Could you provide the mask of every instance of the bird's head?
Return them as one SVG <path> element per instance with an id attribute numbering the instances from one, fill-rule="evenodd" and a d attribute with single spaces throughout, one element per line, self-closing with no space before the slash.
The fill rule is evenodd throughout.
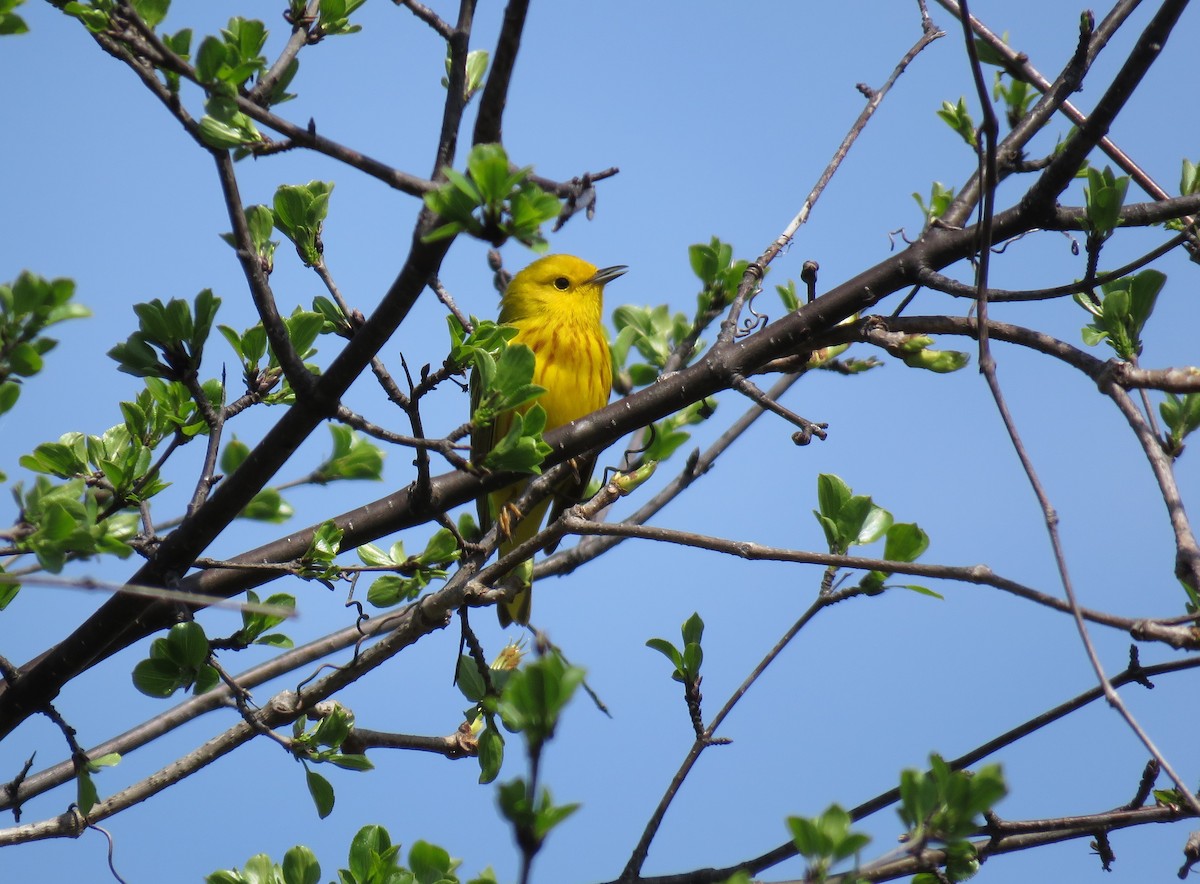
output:
<path id="1" fill-rule="evenodd" d="M 510 282 L 502 298 L 500 322 L 515 322 L 534 316 L 543 316 L 547 313 L 580 315 L 590 321 L 599 322 L 602 308 L 602 298 L 604 285 L 626 272 L 627 266 L 621 265 L 599 269 L 591 263 L 570 255 L 549 255 L 535 261 L 516 274 Z"/>

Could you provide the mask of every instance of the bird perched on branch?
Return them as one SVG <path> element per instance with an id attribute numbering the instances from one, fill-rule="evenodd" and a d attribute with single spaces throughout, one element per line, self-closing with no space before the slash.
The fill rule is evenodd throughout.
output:
<path id="1" fill-rule="evenodd" d="M 535 261 L 513 277 L 501 298 L 499 322 L 519 330 L 509 345 L 523 344 L 531 349 L 536 360 L 532 382 L 546 390 L 535 400 L 546 412 L 545 432 L 570 423 L 606 405 L 611 391 L 611 365 L 607 337 L 601 321 L 604 286 L 627 271 L 624 265 L 599 269 L 582 259 L 568 255 L 550 255 Z M 494 522 L 500 522 L 500 556 L 537 534 L 551 500 L 547 498 L 523 514 L 510 505 L 528 483 L 518 482 L 479 498 L 478 507 L 481 526 L 485 531 Z M 526 412 L 532 403 L 499 415 L 493 423 L 472 433 L 472 462 L 479 464 L 510 429 L 514 412 Z M 528 624 L 531 611 L 531 570 L 527 565 L 518 576 L 523 585 L 511 601 L 504 602 L 497 608 L 501 625 Z M 595 464 L 595 457 L 576 463 L 574 473 L 554 490 L 554 515 L 578 501 L 587 484 Z M 473 402 L 480 396 L 477 387 L 473 392 Z"/>

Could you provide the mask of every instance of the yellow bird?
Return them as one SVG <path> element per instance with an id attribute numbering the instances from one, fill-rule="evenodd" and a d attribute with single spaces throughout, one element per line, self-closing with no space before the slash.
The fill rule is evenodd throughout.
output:
<path id="1" fill-rule="evenodd" d="M 519 331 L 509 344 L 525 344 L 535 353 L 533 383 L 546 389 L 535 401 L 546 411 L 546 431 L 568 424 L 606 405 L 611 391 L 611 364 L 607 337 L 602 324 L 602 299 L 604 286 L 627 271 L 624 265 L 598 269 L 590 263 L 570 255 L 550 255 L 533 262 L 513 277 L 501 298 L 500 323 L 515 327 Z M 508 526 L 504 508 L 522 491 L 526 483 L 518 482 L 478 499 L 479 518 L 484 531 L 498 518 L 502 529 L 510 528 L 500 545 L 500 556 L 538 533 L 550 501 L 549 497 L 528 512 L 519 514 L 516 526 Z M 514 622 L 528 626 L 531 610 L 531 579 L 525 571 L 524 586 L 512 600 L 497 607 L 500 624 L 505 627 Z M 576 502 L 589 481 L 595 458 L 578 465 L 577 474 L 554 491 L 555 515 Z M 511 412 L 501 415 L 492 425 L 472 433 L 472 462 L 481 463 L 496 441 L 506 435 L 511 424 Z M 517 410 L 523 413 L 531 404 Z"/>

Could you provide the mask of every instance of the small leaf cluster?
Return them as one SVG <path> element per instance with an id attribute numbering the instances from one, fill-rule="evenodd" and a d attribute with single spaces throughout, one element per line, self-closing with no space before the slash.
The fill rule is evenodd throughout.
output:
<path id="1" fill-rule="evenodd" d="M 474 659 L 467 655 L 460 655 L 457 667 L 455 683 L 465 698 L 474 705 L 464 711 L 464 717 L 476 734 L 477 757 L 480 767 L 479 783 L 484 784 L 494 782 L 503 764 L 505 739 L 496 726 L 497 699 L 522 660 L 522 651 L 519 645 L 508 644 L 489 667 L 486 681 Z"/>
<path id="2" fill-rule="evenodd" d="M 481 770 L 479 783 L 489 783 L 495 780 L 503 764 L 505 739 L 497 725 L 497 718 L 509 732 L 522 734 L 530 759 L 539 757 L 546 742 L 552 737 L 561 713 L 583 679 L 583 670 L 565 665 L 558 656 L 541 657 L 523 668 L 517 668 L 522 656 L 519 646 L 509 645 L 488 670 L 491 691 L 472 659 L 466 656 L 460 657 L 457 673 L 459 688 L 473 706 L 464 713 L 475 729 L 483 722 L 477 738 L 477 753 Z"/>
<path id="3" fill-rule="evenodd" d="M 463 371 L 476 365 L 477 354 L 481 352 L 488 354 L 494 360 L 512 338 L 519 333 L 515 327 L 499 324 L 491 320 L 481 320 L 472 315 L 469 320 L 473 329 L 468 333 L 456 315 L 447 315 L 447 319 L 451 341 L 451 348 L 446 364 L 450 371 Z"/>
<path id="4" fill-rule="evenodd" d="M 21 586 L 17 581 L 6 575 L 6 571 L 3 563 L 0 563 L 0 611 L 4 611 L 19 593 Z"/>
<path id="5" fill-rule="evenodd" d="M 511 416 L 508 430 L 504 436 L 496 441 L 485 457 L 482 465 L 489 470 L 498 472 L 507 471 L 535 474 L 541 474 L 541 464 L 553 449 L 542 440 L 546 422 L 546 414 L 542 406 L 536 404 L 524 412 L 514 412 Z"/>
<path id="6" fill-rule="evenodd" d="M 294 244 L 298 255 L 306 266 L 313 266 L 321 263 L 323 251 L 321 235 L 323 224 L 327 216 L 330 197 L 334 183 L 314 180 L 305 185 L 283 185 L 276 190 L 273 205 L 273 225 Z"/>
<path id="7" fill-rule="evenodd" d="M 1147 269 L 1134 275 L 1104 283 L 1101 287 L 1103 295 L 1098 304 L 1083 293 L 1077 293 L 1073 299 L 1095 317 L 1082 331 L 1083 341 L 1093 347 L 1105 340 L 1122 360 L 1133 361 L 1141 354 L 1143 348 L 1142 331 L 1154 308 L 1156 300 L 1166 281 L 1166 275 L 1157 270 Z"/>
<path id="8" fill-rule="evenodd" d="M 500 144 L 480 144 L 473 147 L 468 157 L 466 175 L 446 166 L 443 170 L 447 182 L 424 196 L 425 205 L 443 222 L 423 238 L 428 242 L 449 238 L 463 232 L 498 247 L 510 237 L 537 251 L 543 251 L 549 246 L 541 232 L 541 225 L 559 214 L 562 205 L 557 197 L 544 191 L 530 179 L 530 166 L 511 172 L 507 153 Z"/>
<path id="9" fill-rule="evenodd" d="M 372 544 L 364 544 L 357 549 L 360 560 L 369 567 L 394 569 L 397 573 L 380 576 L 372 582 L 367 595 L 368 602 L 377 608 L 384 608 L 415 599 L 434 579 L 444 579 L 448 574 L 447 566 L 460 558 L 461 551 L 454 536 L 448 529 L 441 528 L 431 536 L 424 550 L 416 556 L 406 556 L 402 540 L 394 543 L 387 552 Z"/>
<path id="10" fill-rule="evenodd" d="M 1180 195 L 1185 196 L 1200 192 L 1200 165 L 1184 157 L 1182 164 L 1180 183 Z M 1187 223 L 1182 219 L 1170 219 L 1163 224 L 1167 229 L 1183 231 Z"/>
<path id="11" fill-rule="evenodd" d="M 382 479 L 383 450 L 348 426 L 330 423 L 329 427 L 333 443 L 332 453 L 303 481 L 322 485 L 341 480 Z M 239 515 L 243 518 L 274 523 L 284 522 L 293 515 L 294 509 L 275 488 L 265 488 L 257 494 Z M 235 435 L 226 442 L 219 461 L 222 472 L 227 475 L 238 469 L 249 454 L 250 447 Z"/>
<path id="12" fill-rule="evenodd" d="M 824 531 L 830 554 L 845 555 L 852 546 L 871 544 L 886 536 L 884 558 L 892 561 L 913 562 L 926 551 L 930 538 L 914 523 L 896 523 L 891 513 L 875 504 L 869 496 L 855 495 L 845 481 L 833 474 L 819 474 L 817 482 L 818 510 L 812 511 Z M 887 587 L 888 572 L 872 571 L 864 577 L 859 586 L 867 594 L 878 594 Z M 938 594 L 922 586 L 906 585 L 907 589 L 940 598 Z"/>
<path id="13" fill-rule="evenodd" d="M 349 426 L 330 423 L 329 428 L 332 436 L 333 449 L 328 458 L 317 467 L 311 478 L 314 483 L 323 485 L 333 481 L 350 480 L 382 480 L 383 452 L 381 448 Z"/>
<path id="14" fill-rule="evenodd" d="M 1167 393 L 1165 401 L 1160 403 L 1159 410 L 1168 431 L 1164 440 L 1164 450 L 1173 457 L 1179 456 L 1184 449 L 1183 441 L 1186 436 L 1200 427 L 1200 393 L 1192 392 L 1181 397 L 1173 393 Z"/>
<path id="15" fill-rule="evenodd" d="M 51 573 L 59 573 L 68 559 L 86 558 L 99 554 L 112 554 L 125 558 L 133 552 L 128 544 L 137 532 L 137 514 L 125 513 L 103 518 L 97 489 L 87 486 L 84 479 L 76 477 L 58 485 L 41 475 L 27 492 L 19 483 L 12 489 L 20 512 L 18 521 L 16 546 L 21 552 L 32 553 L 42 568 Z M 9 601 L 14 592 L 7 591 Z"/>
<path id="16" fill-rule="evenodd" d="M 918 368 L 938 373 L 950 373 L 959 370 L 969 363 L 970 355 L 964 351 L 938 350 L 931 348 L 936 340 L 930 335 L 910 335 L 898 346 L 898 354 L 906 365 L 913 368 Z"/>
<path id="17" fill-rule="evenodd" d="M 689 426 L 694 426 L 704 422 L 714 414 L 717 407 L 717 400 L 708 396 L 651 425 L 651 434 L 648 445 L 642 455 L 642 459 L 650 464 L 666 460 L 676 451 L 690 440 L 691 434 L 682 428 Z"/>
<path id="18" fill-rule="evenodd" d="M 489 61 L 489 53 L 484 50 L 473 50 L 468 52 L 465 65 L 464 102 L 468 102 L 482 85 Z M 449 76 L 451 71 L 452 59 L 449 47 L 448 48 L 445 64 L 447 75 L 440 80 L 444 89 L 449 87 Z"/>
<path id="19" fill-rule="evenodd" d="M 981 823 L 979 816 L 989 810 L 1007 793 L 1007 788 L 999 765 L 987 765 L 977 771 L 955 771 L 938 755 L 932 754 L 928 771 L 908 769 L 901 773 L 899 816 L 908 829 L 907 839 L 911 844 L 923 845 L 932 839 L 945 842 L 946 856 L 945 876 L 952 881 L 962 881 L 972 876 L 979 866 L 975 850 L 967 839 L 979 831 Z M 913 878 L 914 884 L 934 884 L 942 879 L 931 873 L 920 873 Z"/>
<path id="20" fill-rule="evenodd" d="M 928 203 L 919 192 L 913 192 L 912 196 L 920 208 L 925 218 L 925 223 L 927 227 L 944 214 L 951 204 L 955 195 L 954 188 L 945 186 L 939 181 L 932 182 Z"/>
<path id="21" fill-rule="evenodd" d="M 784 284 L 780 285 L 776 285 L 775 289 L 781 300 L 786 311 L 790 313 L 798 310 L 800 306 L 800 300 L 795 280 L 789 280 Z"/>
<path id="22" fill-rule="evenodd" d="M 545 428 L 546 412 L 539 404 L 528 405 L 545 392 L 545 388 L 532 383 L 536 360 L 532 350 L 524 344 L 511 345 L 504 342 L 512 337 L 498 327 L 488 327 L 485 341 L 500 348 L 494 351 L 484 346 L 478 330 L 468 338 L 455 340 L 451 360 L 458 360 L 469 353 L 474 367 L 471 379 L 473 408 L 471 423 L 476 430 L 487 427 L 507 413 L 509 425 L 504 436 L 494 440 L 481 466 L 493 471 L 512 471 L 540 474 L 540 465 L 551 450 L 540 437 Z M 451 325 L 452 339 L 457 325 L 455 320 Z"/>
<path id="23" fill-rule="evenodd" d="M 614 310 L 612 318 L 617 334 L 610 349 L 614 377 L 620 389 L 631 389 L 653 383 L 658 377 L 674 350 L 691 332 L 692 324 L 682 311 L 672 314 L 665 304 L 654 307 L 630 305 L 622 305 Z M 632 350 L 636 350 L 645 361 L 625 365 Z M 704 347 L 703 341 L 697 341 L 695 349 Z"/>
<path id="24" fill-rule="evenodd" d="M 260 76 L 266 69 L 266 59 L 261 53 L 267 37 L 267 29 L 260 20 L 232 17 L 219 37 L 209 35 L 201 41 L 195 56 L 196 79 L 206 88 L 209 96 L 205 104 L 206 113 L 199 123 L 199 135 L 208 146 L 219 149 L 244 149 L 265 140 L 251 118 L 239 110 L 236 97 L 252 77 Z M 267 103 L 276 103 L 292 97 L 284 91 L 299 68 L 293 60 L 267 99 Z"/>
<path id="25" fill-rule="evenodd" d="M 545 745 L 554 735 L 561 713 L 585 677 L 583 670 L 566 664 L 557 655 L 546 655 L 512 673 L 505 684 L 495 710 L 508 731 L 522 734 L 532 766 L 536 771 L 537 761 Z M 519 778 L 499 785 L 498 802 L 502 815 L 512 824 L 518 845 L 527 856 L 532 856 L 540 849 L 550 831 L 578 809 L 578 804 L 556 805 L 546 787 L 536 793 L 524 779 Z"/>
<path id="26" fill-rule="evenodd" d="M 292 751 L 305 767 L 306 783 L 319 815 L 323 820 L 332 812 L 335 801 L 334 789 L 327 779 L 309 768 L 309 763 L 328 763 L 343 769 L 355 771 L 373 770 L 373 765 L 365 755 L 360 754 L 342 753 L 341 747 L 352 731 L 354 722 L 351 713 L 339 704 L 331 702 L 313 727 L 307 728 L 305 718 L 298 719 L 293 723 Z"/>
<path id="27" fill-rule="evenodd" d="M 733 260 L 733 247 L 714 236 L 708 244 L 694 244 L 688 247 L 689 264 L 704 286 L 698 296 L 698 316 L 720 310 L 731 302 L 741 283 L 749 262 L 743 259 Z"/>
<path id="28" fill-rule="evenodd" d="M 77 803 L 80 813 L 86 817 L 98 801 L 99 797 L 92 775 L 100 772 L 103 768 L 117 765 L 121 760 L 121 754 L 113 752 L 94 758 L 76 759 Z"/>
<path id="29" fill-rule="evenodd" d="M 1101 171 L 1089 166 L 1086 171 L 1087 181 L 1084 189 L 1085 207 L 1085 224 L 1089 234 L 1089 239 L 1100 243 L 1107 239 L 1120 224 L 1120 213 L 1123 206 L 1130 179 L 1126 176 L 1117 177 L 1108 165 Z"/>
<path id="30" fill-rule="evenodd" d="M 400 844 L 392 844 L 387 828 L 377 825 L 366 825 L 355 834 L 349 849 L 348 867 L 339 869 L 337 884 L 459 884 L 460 880 L 455 873 L 461 861 L 452 859 L 444 848 L 419 840 L 410 848 L 407 868 L 400 861 Z M 308 847 L 297 845 L 286 852 L 282 865 L 273 863 L 267 854 L 260 854 L 251 858 L 241 870 L 224 870 L 212 873 L 204 879 L 207 884 L 318 884 L 321 880 L 321 869 L 316 857 Z M 494 873 L 489 869 L 466 884 L 496 884 Z"/>
<path id="31" fill-rule="evenodd" d="M 789 816 L 786 821 L 796 849 L 808 862 L 809 866 L 805 881 L 823 882 L 834 864 L 855 855 L 870 842 L 870 837 L 864 833 L 851 831 L 852 818 L 840 805 L 833 804 L 818 816 L 812 818 Z"/>
<path id="32" fill-rule="evenodd" d="M 282 649 L 291 649 L 295 644 L 287 634 L 269 631 L 286 620 L 285 615 L 266 612 L 243 609 L 241 613 L 243 625 L 224 644 L 235 650 L 240 650 L 253 645 L 260 645 Z M 294 611 L 296 604 L 295 596 L 287 593 L 277 593 L 270 596 L 263 602 L 253 590 L 247 590 L 247 602 L 251 605 L 264 605 Z"/>
<path id="33" fill-rule="evenodd" d="M 196 296 L 192 305 L 181 299 L 172 299 L 165 304 L 160 299 L 138 304 L 133 308 L 139 319 L 139 330 L 130 335 L 125 343 L 116 345 L 107 354 L 117 362 L 121 371 L 139 377 L 159 377 L 167 380 L 182 381 L 195 375 L 200 366 L 203 350 L 221 302 L 210 290 L 205 289 Z"/>
<path id="34" fill-rule="evenodd" d="M 536 853 L 541 847 L 550 831 L 580 808 L 579 802 L 562 805 L 555 804 L 549 789 L 543 787 L 535 798 L 530 797 L 526 782 L 521 777 L 500 785 L 498 792 L 498 802 L 501 813 L 513 825 L 518 845 L 528 854 Z"/>
<path id="35" fill-rule="evenodd" d="M 135 666 L 132 675 L 133 685 L 142 693 L 152 697 L 165 698 L 172 696 L 176 691 L 192 689 L 197 696 L 217 685 L 219 677 L 215 669 L 209 662 L 210 644 L 202 626 L 193 620 L 172 626 L 165 636 L 157 638 L 152 642 L 149 655 Z"/>
<path id="36" fill-rule="evenodd" d="M 163 480 L 148 477 L 152 455 L 151 449 L 132 437 L 126 425 L 122 424 L 113 427 L 100 436 L 71 432 L 66 434 L 57 442 L 39 444 L 31 454 L 24 455 L 18 460 L 22 466 L 33 471 L 57 476 L 65 479 L 82 478 L 105 493 L 107 502 L 120 508 L 149 499 L 168 486 Z"/>
<path id="37" fill-rule="evenodd" d="M 156 377 L 146 377 L 143 388 L 132 401 L 122 401 L 120 406 L 126 429 L 132 439 L 149 449 L 155 449 L 168 436 L 176 437 L 182 443 L 197 435 L 207 435 L 209 427 L 202 414 L 200 407 L 186 387 L 180 382 L 168 382 Z M 221 383 L 214 378 L 200 384 L 209 407 L 218 407 L 222 401 L 224 393 Z"/>
<path id="38" fill-rule="evenodd" d="M 973 149 L 978 149 L 978 140 L 977 127 L 970 115 L 964 97 L 960 97 L 956 105 L 948 101 L 943 101 L 941 107 L 937 112 L 937 116 L 962 138 L 965 143 Z"/>
<path id="39" fill-rule="evenodd" d="M 704 624 L 698 613 L 694 612 L 681 626 L 682 647 L 677 647 L 667 640 L 660 638 L 652 638 L 646 641 L 646 646 L 663 654 L 673 665 L 672 679 L 686 685 L 694 685 L 700 681 L 700 670 L 703 660 L 702 640 Z"/>
<path id="40" fill-rule="evenodd" d="M 344 530 L 339 528 L 331 521 L 325 521 L 315 530 L 308 548 L 299 560 L 298 574 L 302 579 L 330 581 L 341 577 L 341 568 L 334 562 L 341 546 Z"/>
<path id="41" fill-rule="evenodd" d="M 271 350 L 266 368 L 262 368 L 262 361 L 268 354 L 268 344 L 265 331 L 260 322 L 241 332 L 220 324 L 218 330 L 234 350 L 242 364 L 243 376 L 247 389 L 267 404 L 292 404 L 295 400 L 295 393 L 286 378 L 279 392 L 268 393 L 283 375 L 277 355 Z M 297 307 L 290 316 L 284 318 L 284 325 L 293 350 L 302 361 L 311 358 L 318 352 L 314 345 L 318 336 L 329 331 L 325 316 L 319 312 L 307 311 Z M 317 373 L 319 368 L 306 362 L 305 366 L 310 372 Z"/>
<path id="42" fill-rule="evenodd" d="M 472 422 L 478 426 L 489 426 L 500 415 L 532 402 L 545 392 L 545 388 L 532 383 L 536 360 L 533 351 L 524 344 L 503 345 L 495 357 L 487 350 L 478 347 L 474 353 L 474 373 L 472 381 L 480 393 L 473 407 Z"/>
<path id="43" fill-rule="evenodd" d="M 224 87 L 221 92 L 232 94 L 245 85 L 249 79 L 263 72 L 266 67 L 266 58 L 261 54 L 267 38 L 267 29 L 261 20 L 232 17 L 225 28 L 221 29 L 220 36 L 207 36 L 201 42 L 196 54 L 195 67 L 197 78 L 202 84 L 219 84 Z"/>
<path id="44" fill-rule="evenodd" d="M 23 18 L 12 11 L 25 0 L 0 0 L 0 36 L 15 35 L 27 33 L 29 29 Z"/>
<path id="45" fill-rule="evenodd" d="M 110 24 L 110 13 L 113 7 L 113 0 L 92 0 L 92 2 L 69 2 L 63 5 L 62 10 L 65 14 L 77 18 L 91 33 L 99 33 L 108 29 Z"/>
<path id="46" fill-rule="evenodd" d="M 538 755 L 546 742 L 552 738 L 563 710 L 584 678 L 584 671 L 580 667 L 568 666 L 558 655 L 546 655 L 531 662 L 521 669 L 514 670 L 505 684 L 496 710 L 505 726 L 510 732 L 522 734 L 531 757 Z"/>
<path id="47" fill-rule="evenodd" d="M 71 302 L 75 289 L 74 281 L 61 278 L 50 281 L 26 271 L 11 283 L 0 285 L 0 415 L 10 410 L 19 398 L 22 379 L 35 376 L 43 369 L 45 354 L 57 345 L 57 340 L 43 334 L 44 329 L 65 320 L 90 316 L 90 311 L 84 306 Z M 0 2 L 0 29 L 3 25 L 5 13 Z"/>
<path id="48" fill-rule="evenodd" d="M 191 28 L 184 28 L 173 34 L 160 33 L 160 39 L 165 47 L 175 54 L 182 62 L 190 61 L 191 44 L 193 33 Z M 159 24 L 166 11 L 166 0 L 142 0 L 133 4 L 149 27 L 154 28 Z M 164 80 L 170 92 L 175 94 L 179 92 L 181 77 L 177 70 L 162 70 Z M 162 5 L 162 15 L 152 14 L 150 10 L 144 8 L 156 3 Z"/>
<path id="49" fill-rule="evenodd" d="M 657 468 L 657 461 L 649 461 L 638 466 L 634 469 L 617 473 L 610 481 L 615 487 L 621 497 L 629 495 L 653 476 Z M 588 484 L 584 499 L 590 499 L 601 489 L 601 483 L 598 478 Z"/>
<path id="50" fill-rule="evenodd" d="M 263 271 L 269 275 L 273 270 L 274 253 L 279 243 L 270 238 L 276 224 L 274 210 L 263 205 L 252 205 L 243 210 L 251 242 L 259 259 Z M 234 233 L 223 233 L 219 236 L 232 247 L 237 248 L 238 244 Z"/>
<path id="51" fill-rule="evenodd" d="M 324 37 L 351 34 L 362 30 L 360 25 L 350 23 L 349 16 L 364 4 L 365 0 L 321 0 L 313 39 L 318 40 Z M 307 4 L 304 0 L 289 0 L 291 21 L 298 21 L 305 15 Z"/>
<path id="52" fill-rule="evenodd" d="M 1004 102 L 1006 119 L 1010 128 L 1015 127 L 1019 121 L 1026 115 L 1033 100 L 1038 97 L 1038 93 L 1025 80 L 1007 77 L 1005 71 L 996 71 L 993 89 L 993 98 Z M 977 45 L 983 44 L 980 40 Z"/>

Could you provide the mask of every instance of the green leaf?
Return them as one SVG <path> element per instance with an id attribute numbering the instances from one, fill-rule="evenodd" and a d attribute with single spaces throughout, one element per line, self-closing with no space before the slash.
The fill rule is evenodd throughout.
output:
<path id="1" fill-rule="evenodd" d="M 417 557 L 417 561 L 423 565 L 444 564 L 457 561 L 460 555 L 458 543 L 453 534 L 448 530 L 443 528 L 435 532 L 428 542 L 424 551 Z"/>
<path id="2" fill-rule="evenodd" d="M 842 508 L 851 496 L 851 488 L 839 477 L 832 474 L 818 474 L 817 484 L 818 502 L 820 514 L 830 519 L 836 518 Z"/>
<path id="3" fill-rule="evenodd" d="M 196 621 L 188 621 L 171 627 L 167 635 L 167 642 L 170 658 L 181 666 L 196 668 L 206 661 L 209 653 L 209 644 L 203 628 Z"/>
<path id="4" fill-rule="evenodd" d="M 306 768 L 305 772 L 306 782 L 309 791 L 320 818 L 324 819 L 331 814 L 335 803 L 335 797 L 332 785 L 322 776 Z"/>
<path id="5" fill-rule="evenodd" d="M 365 479 L 378 480 L 382 479 L 383 451 L 350 427 L 331 423 L 329 427 L 333 440 L 333 451 L 329 458 L 314 471 L 314 480 L 319 484 L 337 480 L 358 480 Z"/>
<path id="6" fill-rule="evenodd" d="M 651 638 L 645 642 L 647 647 L 658 651 L 666 657 L 673 665 L 677 673 L 682 673 L 683 667 L 683 660 L 682 653 L 671 643 L 667 640 L 659 638 Z"/>
<path id="7" fill-rule="evenodd" d="M 15 406 L 20 394 L 20 388 L 16 382 L 10 381 L 0 382 L 0 415 L 9 411 Z"/>
<path id="8" fill-rule="evenodd" d="M 148 658 L 135 665 L 132 675 L 133 683 L 137 690 L 151 697 L 162 698 L 170 697 L 183 685 L 179 666 L 169 660 Z"/>
<path id="9" fill-rule="evenodd" d="M 219 465 L 222 472 L 226 474 L 231 474 L 242 464 L 250 452 L 249 446 L 234 435 L 227 442 L 220 458 Z"/>
<path id="10" fill-rule="evenodd" d="M 170 0 L 133 0 L 133 7 L 138 14 L 151 29 L 156 28 L 166 16 Z"/>
<path id="11" fill-rule="evenodd" d="M 414 587 L 411 582 L 397 575 L 384 575 L 374 580 L 368 591 L 367 599 L 370 604 L 378 608 L 388 608 L 414 597 L 412 591 Z"/>
<path id="12" fill-rule="evenodd" d="M 884 558 L 894 561 L 911 562 L 916 561 L 927 549 L 929 545 L 929 537 L 916 523 L 897 523 L 888 528 L 884 554 Z"/>
<path id="13" fill-rule="evenodd" d="M 977 128 L 966 106 L 965 99 L 961 96 L 956 105 L 944 100 L 936 115 L 944 121 L 972 148 L 978 148 Z"/>
<path id="14" fill-rule="evenodd" d="M 283 878 L 284 884 L 319 884 L 321 876 L 320 865 L 311 849 L 302 845 L 298 845 L 291 848 L 285 853 L 282 865 Z"/>
<path id="15" fill-rule="evenodd" d="M 214 80 L 220 67 L 225 63 L 226 55 L 226 48 L 224 43 L 219 39 L 213 36 L 208 36 L 202 41 L 196 54 L 195 67 L 197 78 L 201 83 L 207 83 Z"/>
<path id="16" fill-rule="evenodd" d="M 349 852 L 349 870 L 355 882 L 369 882 L 375 870 L 380 863 L 380 859 L 394 853 L 389 834 L 384 827 L 376 825 L 369 825 L 361 828 L 352 840 Z"/>
<path id="17" fill-rule="evenodd" d="M 537 474 L 541 473 L 540 463 L 553 451 L 540 437 L 545 424 L 545 412 L 540 405 L 535 405 L 525 414 L 513 413 L 508 433 L 495 444 L 484 460 L 483 465 L 492 471 L 510 471 Z"/>
<path id="18" fill-rule="evenodd" d="M 457 666 L 455 682 L 460 691 L 469 702 L 476 703 L 480 702 L 486 694 L 487 688 L 482 675 L 473 658 L 466 654 L 460 655 Z"/>
<path id="19" fill-rule="evenodd" d="M 487 784 L 493 782 L 498 775 L 502 766 L 504 753 L 504 737 L 495 727 L 489 725 L 480 732 L 477 742 L 477 750 L 480 767 L 479 784 Z"/>
<path id="20" fill-rule="evenodd" d="M 1111 168 L 1106 166 L 1103 172 L 1090 166 L 1087 171 L 1087 185 L 1084 190 L 1086 223 L 1092 235 L 1102 239 L 1107 238 L 1120 223 L 1120 215 L 1130 178 L 1126 176 L 1116 177 Z"/>
<path id="21" fill-rule="evenodd" d="M 80 2 L 68 2 L 61 9 L 66 14 L 77 18 L 93 33 L 100 33 L 108 29 L 110 22 L 108 12 Z"/>
<path id="22" fill-rule="evenodd" d="M 27 33 L 29 29 L 25 21 L 18 15 L 9 11 L 2 11 L 0 14 L 0 36 L 17 35 Z"/>
<path id="23" fill-rule="evenodd" d="M 79 770 L 77 774 L 77 793 L 76 802 L 82 815 L 86 818 L 98 801 L 98 793 L 90 773 L 85 770 Z"/>
<path id="24" fill-rule="evenodd" d="M 0 581 L 0 611 L 5 610 L 8 606 L 16 597 L 19 593 L 21 586 L 18 582 Z M 0 574 L 4 574 L 2 566 L 0 567 Z"/>
<path id="25" fill-rule="evenodd" d="M 435 884 L 448 880 L 453 869 L 454 865 L 449 854 L 444 848 L 418 840 L 413 843 L 409 853 L 409 865 L 412 872 L 419 884 Z"/>
<path id="26" fill-rule="evenodd" d="M 255 496 L 238 517 L 273 523 L 280 523 L 288 520 L 294 513 L 294 509 L 282 497 L 276 489 L 266 488 Z"/>
<path id="27" fill-rule="evenodd" d="M 864 545 L 872 543 L 886 534 L 894 522 L 891 513 L 873 504 L 868 511 L 866 518 L 853 542 L 858 545 Z"/>

